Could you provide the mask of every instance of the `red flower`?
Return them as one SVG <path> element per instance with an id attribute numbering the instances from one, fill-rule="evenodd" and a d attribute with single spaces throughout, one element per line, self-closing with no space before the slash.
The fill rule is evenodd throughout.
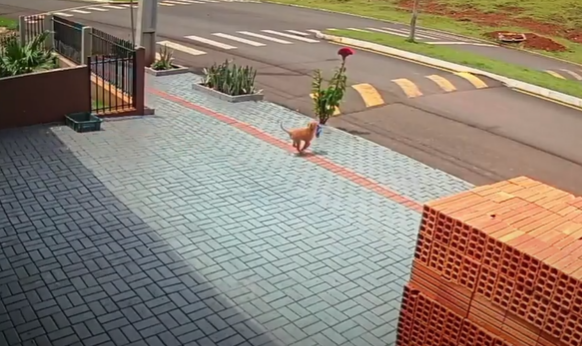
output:
<path id="1" fill-rule="evenodd" d="M 342 48 L 338 50 L 338 55 L 340 55 L 344 61 L 348 56 L 354 55 L 353 54 L 355 53 L 354 50 L 348 47 L 342 47 Z"/>

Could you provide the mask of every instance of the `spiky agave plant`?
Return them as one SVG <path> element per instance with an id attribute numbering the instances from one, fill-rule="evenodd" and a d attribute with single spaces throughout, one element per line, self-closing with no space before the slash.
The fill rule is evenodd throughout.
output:
<path id="1" fill-rule="evenodd" d="M 158 71 L 167 70 L 169 70 L 173 68 L 173 63 L 172 65 L 173 57 L 173 52 L 170 48 L 165 45 L 162 45 L 159 50 L 159 59 L 158 59 L 152 64 L 151 68 Z"/>
<path id="2" fill-rule="evenodd" d="M 203 84 L 207 87 L 228 95 L 234 96 L 255 94 L 262 92 L 254 87 L 257 73 L 255 69 L 249 66 L 239 66 L 227 60 L 221 64 L 215 64 L 208 68 L 204 68 L 204 80 Z"/>
<path id="3" fill-rule="evenodd" d="M 19 40 L 9 40 L 0 50 L 0 76 L 4 77 L 11 76 L 15 76 L 44 70 L 48 70 L 58 67 L 58 62 L 57 57 L 49 50 L 45 49 L 44 44 L 49 35 L 48 31 L 38 35 L 25 45 L 21 45 Z"/>

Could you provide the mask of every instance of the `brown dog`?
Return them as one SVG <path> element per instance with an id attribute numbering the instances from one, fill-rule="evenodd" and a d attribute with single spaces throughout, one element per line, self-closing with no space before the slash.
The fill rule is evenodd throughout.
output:
<path id="1" fill-rule="evenodd" d="M 317 130 L 318 124 L 316 121 L 310 121 L 306 127 L 289 129 L 289 131 L 283 127 L 283 121 L 280 125 L 282 130 L 286 132 L 289 135 L 293 142 L 293 147 L 297 149 L 298 153 L 301 154 L 309 147 L 311 142 L 315 136 Z M 300 148 L 301 141 L 304 143 L 302 148 Z"/>

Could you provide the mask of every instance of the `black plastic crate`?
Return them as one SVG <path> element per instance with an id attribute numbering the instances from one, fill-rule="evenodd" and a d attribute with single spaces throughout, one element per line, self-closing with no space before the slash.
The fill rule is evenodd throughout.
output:
<path id="1" fill-rule="evenodd" d="M 66 115 L 66 125 L 70 127 L 77 132 L 84 132 L 99 131 L 101 127 L 102 119 L 90 113 L 86 112 L 76 113 Z"/>

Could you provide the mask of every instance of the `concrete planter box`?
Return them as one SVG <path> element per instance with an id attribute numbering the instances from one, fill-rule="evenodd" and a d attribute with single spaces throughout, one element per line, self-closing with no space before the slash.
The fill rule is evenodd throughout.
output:
<path id="1" fill-rule="evenodd" d="M 235 103 L 253 101 L 262 101 L 264 98 L 264 94 L 260 93 L 256 94 L 244 95 L 234 96 L 228 95 L 207 87 L 201 84 L 197 83 L 193 85 L 193 89 L 204 93 L 211 96 L 215 97 L 224 101 Z"/>
<path id="2" fill-rule="evenodd" d="M 169 70 L 155 70 L 149 67 L 145 67 L 145 72 L 150 75 L 157 76 L 155 77 L 168 76 L 182 74 L 190 72 L 190 68 L 177 65 L 173 65 L 174 68 Z"/>

